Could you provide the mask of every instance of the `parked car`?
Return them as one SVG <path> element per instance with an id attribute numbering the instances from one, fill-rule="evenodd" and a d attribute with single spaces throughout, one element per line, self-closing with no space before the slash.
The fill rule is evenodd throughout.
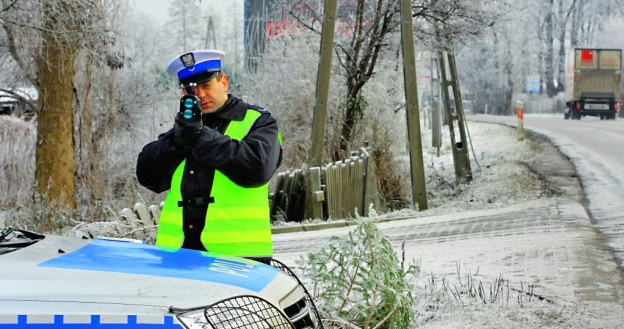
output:
<path id="1" fill-rule="evenodd" d="M 0 228 L 0 328 L 171 328 L 322 328 L 316 309 L 305 288 L 288 268 L 279 268 L 247 259 L 185 249 L 167 249 L 133 240 L 100 238 L 90 239 L 42 234 L 11 228 Z"/>

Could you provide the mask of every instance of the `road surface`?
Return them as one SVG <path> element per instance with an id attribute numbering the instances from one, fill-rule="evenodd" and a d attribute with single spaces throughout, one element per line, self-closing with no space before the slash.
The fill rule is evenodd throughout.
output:
<path id="1" fill-rule="evenodd" d="M 607 242 L 618 260 L 620 268 L 624 268 L 624 119 L 618 118 L 614 120 L 603 120 L 593 117 L 585 117 L 580 120 L 565 120 L 562 115 L 524 115 L 523 126 L 526 131 L 533 131 L 547 136 L 574 165 L 583 187 L 586 200 L 585 206 L 595 227 L 607 237 Z M 472 115 L 467 120 L 490 122 L 496 122 L 517 127 L 518 119 L 513 116 Z"/>

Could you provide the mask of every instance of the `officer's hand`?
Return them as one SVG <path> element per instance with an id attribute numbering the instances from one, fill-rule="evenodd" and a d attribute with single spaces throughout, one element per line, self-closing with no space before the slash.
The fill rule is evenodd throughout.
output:
<path id="1" fill-rule="evenodd" d="M 190 121 L 186 119 L 178 112 L 175 119 L 174 128 L 174 144 L 177 149 L 185 149 L 193 146 L 201 132 L 203 127 L 201 116 L 198 120 Z"/>

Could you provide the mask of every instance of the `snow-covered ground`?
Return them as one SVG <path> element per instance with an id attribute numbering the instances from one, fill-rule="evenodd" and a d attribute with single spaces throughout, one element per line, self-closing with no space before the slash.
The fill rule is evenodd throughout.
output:
<path id="1" fill-rule="evenodd" d="M 430 148 L 430 137 L 427 130 L 423 131 L 423 142 L 429 209 L 424 211 L 404 209 L 381 215 L 380 218 L 420 218 L 421 222 L 433 218 L 441 218 L 449 214 L 482 211 L 492 218 L 496 217 L 498 211 L 509 212 L 510 207 L 519 209 L 536 203 L 547 204 L 568 200 L 577 205 L 571 210 L 578 212 L 579 217 L 588 218 L 582 205 L 584 198 L 583 191 L 575 172 L 576 168 L 592 166 L 585 150 L 556 136 L 552 137 L 557 147 L 548 138 L 527 132 L 525 139 L 519 142 L 516 128 L 508 125 L 478 122 L 469 120 L 468 127 L 470 138 L 470 155 L 473 180 L 467 184 L 456 184 L 451 148 L 447 146 L 442 148 L 439 157 L 436 149 Z M 420 312 L 418 327 L 427 328 L 624 328 L 624 299 L 621 295 L 618 302 L 607 302 L 578 299 L 568 300 L 564 303 L 542 300 L 511 289 L 504 290 L 504 295 L 495 302 L 484 303 L 480 297 L 469 298 L 465 293 L 459 299 L 450 291 L 458 287 L 462 293 L 461 281 L 466 282 L 474 269 L 461 269 L 457 276 L 432 274 L 438 280 L 448 280 L 447 288 L 431 289 L 432 268 L 445 261 L 460 261 L 469 253 L 461 251 L 448 260 L 425 260 L 420 264 L 422 276 L 419 280 L 420 291 L 415 294 L 419 297 L 417 311 Z M 589 186 L 590 181 L 584 181 L 584 188 L 611 190 L 618 188 L 618 181 L 595 180 L 600 186 Z M 488 294 L 492 283 L 482 275 L 473 276 L 471 280 L 480 281 Z M 502 239 L 491 239 L 492 250 L 500 250 L 507 246 L 496 245 Z M 620 275 L 614 260 L 610 267 L 616 276 Z M 489 273 L 508 279 L 512 273 Z M 470 241 L 453 243 L 470 249 Z M 548 241 L 536 240 L 536 246 L 547 245 Z M 448 131 L 443 138 L 443 145 L 448 145 Z M 310 232 L 306 237 L 312 240 L 317 233 Z M 439 248 L 441 244 L 432 243 L 429 248 Z M 558 150 L 562 145 L 566 152 L 563 156 Z M 517 287 L 520 282 L 509 282 L 510 286 Z M 506 243 L 513 243 L 514 239 L 508 239 Z M 606 178 L 615 173 L 605 173 Z M 545 135 L 545 131 L 538 132 Z"/>
<path id="2" fill-rule="evenodd" d="M 473 150 L 470 156 L 473 164 L 474 181 L 462 187 L 454 193 L 445 193 L 438 206 L 422 213 L 406 210 L 399 212 L 399 216 L 424 216 L 477 209 L 490 209 L 490 213 L 510 205 L 532 200 L 553 200 L 568 199 L 582 202 L 584 196 L 577 179 L 568 176 L 561 171 L 576 170 L 584 189 L 595 195 L 603 195 L 592 203 L 602 209 L 614 209 L 612 191 L 618 191 L 622 186 L 617 173 L 607 170 L 596 172 L 596 159 L 588 154 L 587 150 L 565 138 L 542 129 L 532 130 L 549 138 L 548 142 L 533 134 L 520 143 L 516 128 L 504 125 L 482 123 L 468 120 Z M 448 298 L 449 302 L 430 314 L 430 321 L 424 321 L 426 317 L 420 317 L 420 327 L 427 328 L 624 328 L 624 308 L 621 304 L 624 300 L 620 295 L 620 303 L 609 303 L 594 301 L 576 301 L 565 305 L 535 299 L 531 300 L 511 291 L 505 302 L 485 304 L 478 298 L 464 300 L 465 305 L 461 307 L 455 298 Z M 452 180 L 447 171 L 453 171 L 452 162 L 448 153 L 446 158 L 431 157 L 433 166 L 429 168 L 445 168 L 446 178 Z M 516 118 L 505 118 L 504 123 L 514 125 Z M 607 243 L 613 245 L 624 240 L 616 238 Z M 564 153 L 565 158 L 555 150 L 551 142 Z M 429 302 L 432 295 L 428 295 L 421 306 Z M 427 263 L 422 263 L 423 272 L 427 272 Z M 506 273 L 500 273 L 501 277 L 506 277 Z M 483 282 L 487 289 L 489 282 Z M 491 246 L 499 249 L 503 246 Z M 573 165 L 565 157 L 573 161 Z"/>

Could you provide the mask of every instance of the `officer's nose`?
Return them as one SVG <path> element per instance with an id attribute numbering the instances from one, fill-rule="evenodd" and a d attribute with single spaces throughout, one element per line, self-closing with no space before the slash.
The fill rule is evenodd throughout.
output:
<path id="1" fill-rule="evenodd" d="M 197 88 L 196 92 L 196 96 L 197 96 L 201 98 L 203 98 L 206 94 L 203 90 L 202 88 Z"/>

